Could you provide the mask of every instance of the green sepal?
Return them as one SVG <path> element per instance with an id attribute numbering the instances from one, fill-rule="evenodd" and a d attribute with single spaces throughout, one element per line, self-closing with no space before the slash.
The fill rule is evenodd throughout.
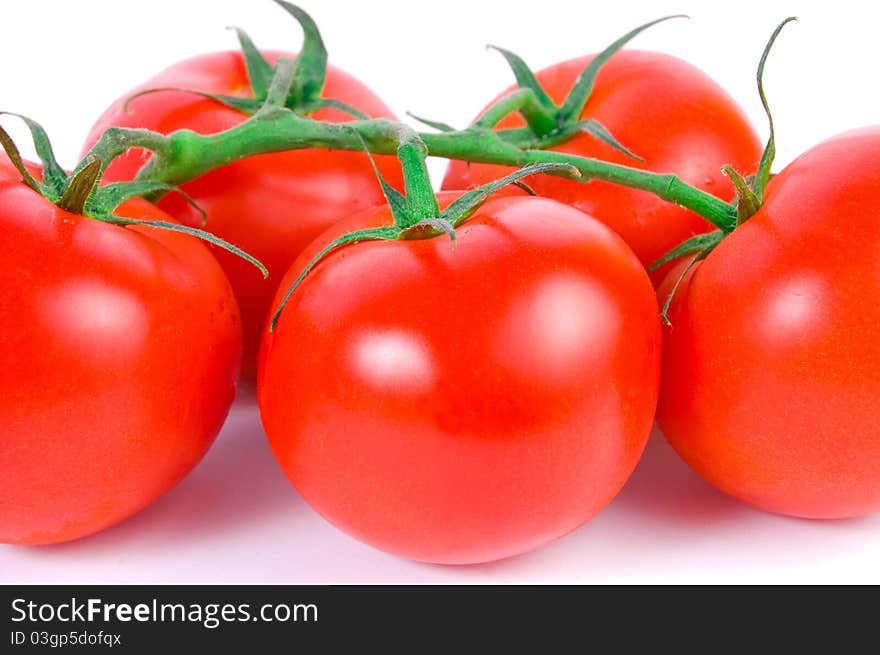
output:
<path id="1" fill-rule="evenodd" d="M 396 225 L 404 225 L 407 221 L 408 205 L 405 196 L 387 182 L 381 175 L 373 159 L 372 155 L 369 155 L 373 168 L 379 179 L 383 194 L 390 207 Z"/>
<path id="2" fill-rule="evenodd" d="M 664 17 L 644 24 L 632 30 L 617 40 L 594 57 L 580 75 L 557 113 L 557 118 L 560 124 L 568 124 L 578 119 L 592 92 L 597 75 L 606 62 L 632 39 L 645 30 L 659 23 L 675 18 L 689 18 L 685 15 L 679 14 Z"/>
<path id="3" fill-rule="evenodd" d="M 671 325 L 668 315 L 668 311 L 675 296 L 682 282 L 692 268 L 700 261 L 706 258 L 710 251 L 698 251 L 693 256 L 683 268 L 672 287 L 664 302 L 660 315 L 662 322 L 667 326 Z"/>
<path id="4" fill-rule="evenodd" d="M 243 250 L 209 232 L 172 222 L 143 220 L 117 216 L 109 213 L 99 213 L 89 216 L 95 219 L 106 223 L 121 226 L 143 226 L 186 234 L 197 238 L 228 251 L 250 263 L 260 271 L 264 279 L 268 278 L 269 273 L 265 266 L 258 260 Z"/>
<path id="5" fill-rule="evenodd" d="M 25 123 L 31 134 L 36 153 L 41 162 L 42 168 L 43 183 L 49 187 L 58 196 L 63 194 L 68 178 L 67 174 L 57 161 L 51 143 L 45 130 L 40 124 L 26 116 L 13 112 L 0 111 L 0 115 L 7 115 L 17 117 Z"/>
<path id="6" fill-rule="evenodd" d="M 407 111 L 406 114 L 410 117 L 419 122 L 440 132 L 456 132 L 455 128 L 445 123 L 424 118 Z"/>
<path id="7" fill-rule="evenodd" d="M 634 153 L 623 145 L 599 122 L 592 119 L 577 122 L 572 126 L 590 135 L 633 159 L 641 162 L 645 160 Z"/>
<path id="8" fill-rule="evenodd" d="M 277 4 L 288 12 L 301 26 L 304 37 L 304 41 L 296 60 L 294 83 L 291 89 L 287 105 L 292 108 L 307 105 L 319 98 L 325 82 L 327 66 L 327 52 L 319 30 L 312 17 L 299 7 L 283 0 L 274 0 Z"/>
<path id="9" fill-rule="evenodd" d="M 652 263 L 647 270 L 649 273 L 654 271 L 666 264 L 682 257 L 699 252 L 704 252 L 707 254 L 719 244 L 724 239 L 724 233 L 720 230 L 715 230 L 711 232 L 698 234 L 688 239 L 669 251 L 660 258 Z"/>
<path id="10" fill-rule="evenodd" d="M 537 79 L 534 73 L 521 57 L 509 50 L 493 45 L 488 45 L 487 48 L 497 51 L 503 56 L 514 74 L 518 87 L 531 89 L 534 93 L 538 101 L 545 109 L 555 112 L 557 108 L 555 104 L 540 84 Z"/>
<path id="11" fill-rule="evenodd" d="M 724 165 L 721 170 L 732 182 L 736 190 L 736 196 L 735 203 L 737 211 L 737 219 L 735 227 L 738 227 L 752 216 L 760 209 L 762 204 L 760 199 L 753 191 L 750 187 L 747 179 L 742 177 L 731 165 Z"/>
<path id="12" fill-rule="evenodd" d="M 387 182 L 381 175 L 370 153 L 369 157 L 374 170 L 379 180 L 383 194 L 392 212 L 395 224 L 402 225 L 406 223 L 407 218 L 408 207 L 405 196 Z"/>
<path id="13" fill-rule="evenodd" d="M 461 196 L 440 213 L 440 217 L 448 221 L 452 226 L 457 228 L 463 223 L 483 204 L 488 200 L 491 195 L 502 188 L 528 176 L 540 173 L 565 173 L 574 178 L 582 177 L 580 173 L 573 165 L 554 163 L 539 163 L 526 166 L 504 177 L 472 190 Z"/>
<path id="14" fill-rule="evenodd" d="M 648 267 L 649 273 L 670 262 L 689 255 L 694 255 L 683 268 L 663 304 L 660 316 L 664 324 L 671 325 L 668 316 L 668 311 L 672 301 L 680 285 L 693 266 L 707 257 L 724 238 L 725 234 L 721 229 L 710 232 L 696 235 L 678 245 Z"/>
<path id="15" fill-rule="evenodd" d="M 788 17 L 777 26 L 765 47 L 759 62 L 757 73 L 757 86 L 762 105 L 769 123 L 770 135 L 761 158 L 752 189 L 759 201 L 763 201 L 766 185 L 770 178 L 771 168 L 776 155 L 774 122 L 772 116 L 763 86 L 763 78 L 765 66 L 770 52 L 777 38 L 782 30 L 789 22 L 796 21 L 797 17 Z"/>
<path id="16" fill-rule="evenodd" d="M 371 152 L 360 133 L 354 129 L 352 131 L 360 141 L 376 177 L 380 184 L 381 189 L 391 211 L 396 226 L 403 226 L 407 224 L 408 204 L 405 196 L 387 182 L 380 172 Z"/>
<path id="17" fill-rule="evenodd" d="M 339 110 L 359 120 L 369 120 L 369 116 L 352 106 L 335 99 L 320 98 L 300 108 L 303 114 L 309 114 L 321 109 L 330 108 Z"/>
<path id="18" fill-rule="evenodd" d="M 332 241 L 317 253 L 300 273 L 288 289 L 279 304 L 271 319 L 269 330 L 273 333 L 282 311 L 293 293 L 303 280 L 322 259 L 331 252 L 345 245 L 366 241 L 385 240 L 396 240 L 401 231 L 396 225 L 377 228 L 369 228 L 346 234 Z"/>
<path id="19" fill-rule="evenodd" d="M 273 108 L 286 108 L 290 97 L 291 90 L 295 84 L 296 66 L 295 60 L 289 57 L 279 57 L 274 68 L 273 75 L 265 97 L 261 99 L 261 109 L 266 110 Z"/>
<path id="20" fill-rule="evenodd" d="M 240 97 L 209 93 L 187 88 L 175 87 L 153 87 L 133 94 L 126 99 L 122 110 L 127 113 L 129 112 L 129 106 L 132 101 L 144 95 L 160 92 L 178 92 L 187 93 L 213 100 L 238 111 L 248 115 L 253 115 L 262 106 L 265 93 L 258 97 L 252 98 Z"/>
<path id="21" fill-rule="evenodd" d="M 491 45 L 487 47 L 495 50 L 503 55 L 513 71 L 517 81 L 518 89 L 499 100 L 485 111 L 475 125 L 490 127 L 497 123 L 505 114 L 512 113 L 505 108 L 513 98 L 517 99 L 515 110 L 520 113 L 532 131 L 537 136 L 543 136 L 556 130 L 558 126 L 555 116 L 557 109 L 556 105 L 544 90 L 531 70 L 519 56 L 506 49 Z M 499 114 L 497 107 L 503 108 Z"/>
<path id="22" fill-rule="evenodd" d="M 21 176 L 23 183 L 36 192 L 46 197 L 53 191 L 50 188 L 32 176 L 25 166 L 24 161 L 17 147 L 12 139 L 4 129 L 0 126 L 0 144 L 14 166 Z"/>
<path id="23" fill-rule="evenodd" d="M 190 195 L 177 186 L 165 183 L 139 180 L 134 181 L 112 183 L 99 187 L 85 207 L 87 213 L 111 213 L 126 201 L 136 197 L 146 196 L 158 193 L 175 193 L 179 195 L 202 216 L 201 225 L 206 224 L 207 215 L 204 209 L 198 205 Z"/>
<path id="24" fill-rule="evenodd" d="M 76 174 L 70 176 L 63 194 L 55 203 L 60 208 L 77 215 L 84 215 L 86 207 L 95 193 L 104 167 L 101 159 L 95 157 L 87 158 L 85 166 L 79 166 Z"/>
<path id="25" fill-rule="evenodd" d="M 246 70 L 251 88 L 255 97 L 263 98 L 267 92 L 273 73 L 272 67 L 263 56 L 249 36 L 243 29 L 236 27 L 229 27 L 235 31 L 237 36 L 245 63 Z"/>

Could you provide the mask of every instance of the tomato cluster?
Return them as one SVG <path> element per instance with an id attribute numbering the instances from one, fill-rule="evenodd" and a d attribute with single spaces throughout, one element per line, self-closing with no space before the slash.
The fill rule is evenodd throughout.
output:
<path id="1" fill-rule="evenodd" d="M 813 518 L 855 516 L 880 510 L 880 370 L 878 232 L 880 130 L 872 127 L 827 140 L 769 179 L 770 158 L 740 107 L 703 72 L 665 54 L 626 50 L 596 68 L 589 95 L 574 116 L 564 117 L 584 78 L 607 53 L 566 61 L 532 75 L 508 52 L 520 84 L 490 102 L 486 114 L 517 92 L 534 104 L 463 135 L 477 140 L 490 130 L 511 140 L 532 129 L 537 148 L 609 162 L 639 172 L 669 173 L 729 204 L 731 223 L 719 224 L 645 190 L 609 181 L 578 181 L 570 169 L 542 169 L 523 190 L 478 198 L 483 186 L 513 170 L 505 163 L 453 161 L 435 200 L 407 158 L 311 148 L 263 153 L 228 163 L 182 184 L 183 194 L 128 200 L 101 217 L 69 202 L 77 177 L 21 163 L 3 132 L 8 158 L 0 160 L 0 362 L 7 373 L 0 383 L 0 541 L 24 545 L 60 542 L 92 534 L 144 508 L 180 480 L 203 456 L 225 420 L 240 373 L 256 378 L 263 426 L 280 465 L 307 502 L 333 524 L 375 547 L 410 558 L 443 563 L 485 562 L 525 552 L 579 527 L 609 503 L 632 474 L 656 418 L 673 447 L 711 484 L 768 511 Z M 291 54 L 258 51 L 242 36 L 243 51 L 202 56 L 176 64 L 122 97 L 94 124 L 85 152 L 115 127 L 214 135 L 245 123 L 270 74 Z M 359 80 L 319 63 L 321 84 L 292 95 L 286 111 L 327 124 L 394 116 Z M 265 280 L 235 253 L 207 246 L 174 226 L 199 226 L 206 211 L 205 229 L 265 262 L 270 274 Z M 135 180 L 152 154 L 134 147 L 107 165 L 101 185 Z M 649 276 L 646 268 L 684 241 L 681 261 Z M 318 61 L 323 50 L 310 21 L 299 9 L 280 2 L 303 24 Z"/>

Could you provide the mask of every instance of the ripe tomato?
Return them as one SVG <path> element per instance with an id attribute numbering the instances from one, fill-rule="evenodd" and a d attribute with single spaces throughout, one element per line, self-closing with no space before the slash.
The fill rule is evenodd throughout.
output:
<path id="1" fill-rule="evenodd" d="M 5 155 L 0 155 L 0 366 L 4 372 L 0 387 L 0 542 L 42 545 L 74 539 L 101 530 L 147 506 L 179 481 L 202 457 L 221 427 L 233 399 L 241 358 L 241 328 L 234 296 L 226 278 L 207 248 L 194 237 L 147 227 L 119 227 L 66 212 L 25 186 Z M 123 204 L 118 215 L 144 220 L 170 220 L 162 211 L 140 199 Z"/>
<path id="2" fill-rule="evenodd" d="M 666 331 L 662 390 L 658 414 L 660 426 L 673 446 L 693 468 L 721 490 L 761 509 L 803 517 L 828 518 L 855 516 L 880 510 L 880 331 L 880 211 L 880 127 L 838 135 L 802 155 L 768 183 L 763 208 L 725 239 L 684 281 L 669 308 L 671 327 Z"/>
<path id="3" fill-rule="evenodd" d="M 277 285 L 300 251 L 329 225 L 355 211 L 383 202 L 382 190 L 364 153 L 306 149 L 254 156 L 217 169 L 181 187 L 208 213 L 205 229 L 238 246 L 262 261 L 271 273 L 267 281 L 246 262 L 221 250 L 215 253 L 231 283 L 240 306 L 244 335 L 244 375 L 253 376 L 262 328 Z M 248 116 L 217 102 L 186 93 L 166 91 L 141 96 L 130 102 L 128 114 L 124 110 L 124 101 L 138 91 L 158 87 L 181 87 L 222 95 L 245 96 L 250 88 L 242 55 L 238 52 L 224 52 L 191 58 L 172 66 L 119 99 L 99 119 L 85 142 L 88 149 L 109 126 L 142 127 L 165 133 L 187 128 L 205 134 L 220 132 L 243 122 Z M 341 101 L 373 117 L 394 117 L 388 108 L 358 80 L 339 70 L 329 66 L 323 96 Z M 142 150 L 134 149 L 110 164 L 103 181 L 131 180 L 149 156 Z M 198 225 L 202 217 L 178 194 L 170 194 L 157 204 L 185 224 Z M 394 185 L 403 185 L 398 164 L 394 157 L 376 157 L 383 175 Z M 311 114 L 315 119 L 342 122 L 352 118 L 338 109 L 323 109 Z M 272 64 L 285 53 L 265 52 L 266 59 Z"/>
<path id="4" fill-rule="evenodd" d="M 459 229 L 454 247 L 447 238 L 359 243 L 332 252 L 313 269 L 287 303 L 274 332 L 264 334 L 257 393 L 265 429 L 280 464 L 303 497 L 330 522 L 374 547 L 417 560 L 448 563 L 486 562 L 527 551 L 574 530 L 603 508 L 626 482 L 646 443 L 654 416 L 660 362 L 660 331 L 656 302 L 649 279 L 630 249 L 606 227 L 575 209 L 547 199 L 514 196 L 490 199 Z M 281 285 L 282 292 L 318 250 L 335 237 L 355 229 L 392 224 L 390 209 L 382 206 L 362 213 L 321 236 L 291 268 Z M 441 194 L 441 206 L 459 194 Z"/>
<path id="5" fill-rule="evenodd" d="M 724 199 L 732 199 L 734 189 L 719 169 L 728 163 L 743 174 L 755 172 L 763 148 L 747 117 L 731 98 L 706 75 L 686 62 L 664 54 L 624 49 L 613 56 L 600 71 L 581 118 L 598 120 L 619 142 L 645 160 L 640 163 L 586 133 L 550 149 L 663 173 L 676 173 L 682 180 Z M 687 238 L 713 228 L 697 214 L 667 202 L 650 193 L 600 181 L 583 183 L 549 175 L 531 177 L 528 184 L 539 194 L 577 207 L 608 225 L 626 241 L 646 267 Z M 592 56 L 562 62 L 536 73 L 537 79 L 555 103 L 563 101 Z M 504 167 L 455 161 L 451 163 L 442 187 L 448 189 L 470 188 L 497 178 L 509 171 Z M 499 124 L 503 129 L 525 125 L 519 115 L 511 115 Z"/>

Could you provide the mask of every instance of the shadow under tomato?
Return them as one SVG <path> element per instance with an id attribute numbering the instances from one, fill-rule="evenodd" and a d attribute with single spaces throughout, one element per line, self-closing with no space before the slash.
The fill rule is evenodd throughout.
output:
<path id="1" fill-rule="evenodd" d="M 638 554 L 648 544 L 671 548 L 680 540 L 699 541 L 707 537 L 715 538 L 754 516 L 757 511 L 727 496 L 706 483 L 681 460 L 659 431 L 655 428 L 638 466 L 625 486 L 608 507 L 586 524 L 569 534 L 537 550 L 495 562 L 461 567 L 462 572 L 470 575 L 476 572 L 485 575 L 486 580 L 542 569 L 541 561 L 549 559 L 571 559 L 578 562 L 571 569 L 583 572 L 592 568 L 583 564 L 594 560 L 596 569 L 609 576 L 632 569 Z"/>
<path id="2" fill-rule="evenodd" d="M 844 520 L 807 520 L 767 513 L 745 505 L 717 491 L 686 466 L 656 429 L 641 461 L 627 485 L 603 513 L 569 535 L 532 552 L 497 562 L 464 568 L 448 577 L 479 575 L 486 582 L 516 577 L 520 583 L 647 582 L 752 582 L 776 578 L 785 580 L 786 571 L 799 571 L 792 579 L 804 581 L 803 562 L 811 562 L 828 566 L 860 554 L 880 533 L 880 515 Z"/>
<path id="3" fill-rule="evenodd" d="M 118 549 L 128 542 L 164 544 L 210 540 L 224 533 L 243 530 L 261 523 L 276 521 L 293 521 L 297 514 L 310 511 L 283 474 L 274 457 L 262 429 L 253 386 L 243 383 L 223 430 L 205 457 L 183 481 L 153 504 L 130 518 L 97 534 L 71 542 L 34 549 L 33 553 L 54 553 L 83 550 L 89 551 Z"/>
<path id="4" fill-rule="evenodd" d="M 613 509 L 617 512 L 634 512 L 658 522 L 673 522 L 680 526 L 691 524 L 699 526 L 708 526 L 736 519 L 754 511 L 708 484 L 685 463 L 668 443 L 662 433 L 655 427 L 639 464 L 628 482 L 606 511 Z"/>

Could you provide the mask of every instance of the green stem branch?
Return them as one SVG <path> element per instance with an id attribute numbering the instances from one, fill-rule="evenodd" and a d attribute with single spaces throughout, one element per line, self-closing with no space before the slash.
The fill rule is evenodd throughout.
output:
<path id="1" fill-rule="evenodd" d="M 405 185 L 405 196 L 408 209 L 406 213 L 408 218 L 408 224 L 401 226 L 405 228 L 416 224 L 425 219 L 437 218 L 439 214 L 439 209 L 426 165 L 427 149 L 424 143 L 413 130 L 406 128 L 400 130 L 400 144 L 397 149 L 397 155 L 401 164 Z"/>
<path id="2" fill-rule="evenodd" d="M 174 143 L 173 139 L 146 129 L 136 129 L 112 127 L 104 132 L 98 141 L 82 159 L 71 175 L 75 176 L 93 160 L 100 160 L 104 169 L 114 159 L 122 155 L 131 148 L 136 147 L 144 148 L 152 152 L 159 158 L 166 160 L 177 159 L 178 157 L 172 150 Z"/>
<path id="3" fill-rule="evenodd" d="M 541 105 L 534 91 L 530 88 L 520 87 L 500 99 L 489 107 L 473 125 L 480 127 L 492 128 L 510 114 L 519 113 L 528 118 L 535 120 L 534 116 L 540 116 L 545 125 L 549 125 L 550 132 L 556 127 L 554 119 Z"/>
<path id="4" fill-rule="evenodd" d="M 90 152 L 106 163 L 129 147 L 144 147 L 156 153 L 139 172 L 138 179 L 177 186 L 224 165 L 256 154 L 308 148 L 319 148 L 360 151 L 366 146 L 372 153 L 397 155 L 402 141 L 401 124 L 387 119 L 360 120 L 337 124 L 312 120 L 280 107 L 267 106 L 250 119 L 222 133 L 204 136 L 185 129 L 166 136 L 142 130 L 110 129 Z M 560 163 L 572 165 L 587 179 L 597 179 L 647 191 L 697 213 L 724 231 L 730 231 L 736 224 L 736 210 L 732 205 L 685 183 L 675 175 L 654 173 L 621 165 L 559 152 L 531 149 L 511 130 L 509 136 L 483 127 L 473 126 L 462 131 L 416 134 L 426 146 L 428 155 L 474 162 L 519 167 L 533 163 Z"/>

